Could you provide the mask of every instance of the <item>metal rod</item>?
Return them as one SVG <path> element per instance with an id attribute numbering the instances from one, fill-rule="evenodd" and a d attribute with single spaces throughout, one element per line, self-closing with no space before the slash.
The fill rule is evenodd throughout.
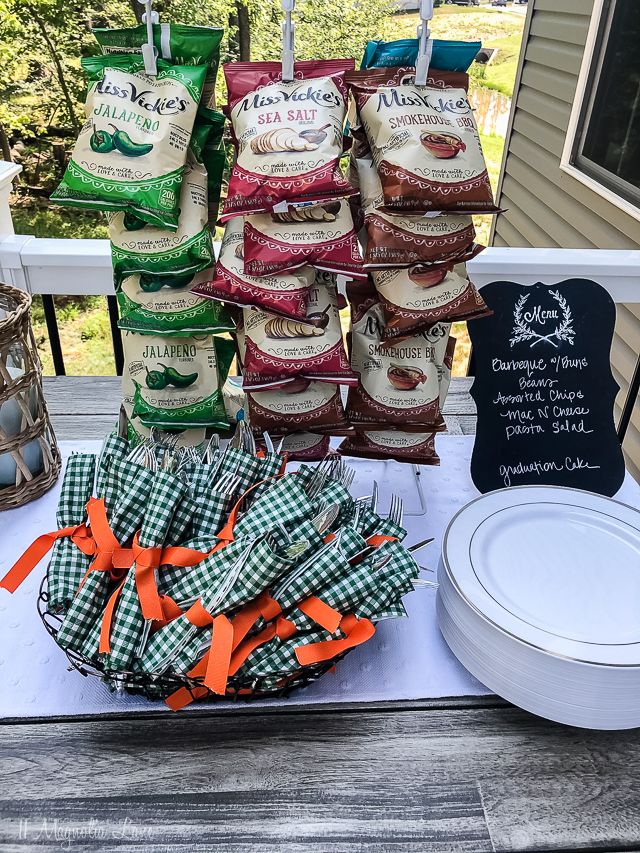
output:
<path id="1" fill-rule="evenodd" d="M 617 435 L 621 445 L 624 441 L 626 434 L 640 390 L 640 356 L 638 357 L 628 393 L 617 428 Z"/>
<path id="2" fill-rule="evenodd" d="M 42 300 L 49 341 L 56 376 L 62 376 L 66 375 L 64 360 L 61 344 L 55 308 L 54 299 L 52 295 L 42 295 Z"/>
<path id="3" fill-rule="evenodd" d="M 108 295 L 107 300 L 113 347 L 116 372 L 117 375 L 122 375 L 124 366 L 124 356 L 121 332 L 118 325 L 119 316 L 118 311 L 117 299 L 115 295 Z"/>

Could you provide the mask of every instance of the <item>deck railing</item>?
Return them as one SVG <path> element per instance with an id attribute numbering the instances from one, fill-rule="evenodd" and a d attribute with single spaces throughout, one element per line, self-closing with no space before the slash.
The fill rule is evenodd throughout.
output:
<path id="1" fill-rule="evenodd" d="M 83 295 L 106 295 L 108 302 L 117 374 L 121 373 L 123 361 L 121 336 L 117 326 L 117 304 L 114 296 L 109 241 L 100 239 L 61 239 L 39 238 L 14 234 L 9 201 L 13 178 L 21 171 L 17 165 L 0 161 L 0 277 L 6 282 L 42 296 L 54 367 L 57 375 L 65 373 L 64 359 L 60 344 L 54 301 L 56 296 Z M 490 247 L 467 264 L 473 281 L 479 288 L 492 281 L 514 280 L 523 284 L 552 283 L 569 278 L 596 278 L 609 292 L 616 303 L 640 303 L 640 251 L 630 250 L 505 248 Z M 640 357 L 632 376 L 615 378 L 626 388 L 617 402 L 618 429 L 622 440 L 627 429 L 640 388 Z"/>

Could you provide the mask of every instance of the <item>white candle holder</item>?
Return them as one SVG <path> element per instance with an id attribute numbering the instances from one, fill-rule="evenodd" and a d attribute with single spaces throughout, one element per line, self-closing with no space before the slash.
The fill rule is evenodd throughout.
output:
<path id="1" fill-rule="evenodd" d="M 49 489 L 57 479 L 61 463 L 60 454 L 50 422 L 42 390 L 41 367 L 31 325 L 31 298 L 28 293 L 0 282 L 0 510 L 15 508 L 37 498 Z"/>

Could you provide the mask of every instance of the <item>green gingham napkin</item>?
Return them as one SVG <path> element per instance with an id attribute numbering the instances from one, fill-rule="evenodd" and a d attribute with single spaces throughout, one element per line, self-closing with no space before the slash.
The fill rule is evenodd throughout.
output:
<path id="1" fill-rule="evenodd" d="M 240 449 L 229 446 L 228 445 L 223 454 L 222 462 L 219 471 L 219 477 L 228 472 L 236 474 L 240 479 L 240 484 L 238 490 L 238 495 L 243 493 L 262 478 L 261 473 L 262 460 Z"/>
<path id="2" fill-rule="evenodd" d="M 177 527 L 173 523 L 187 490 L 187 484 L 173 473 L 162 471 L 155 474 L 139 536 L 139 544 L 145 548 L 160 547 L 169 542 L 168 534 L 173 526 L 184 531 L 190 519 L 181 519 Z M 135 579 L 135 567 L 132 567 L 126 577 L 118 602 L 111 627 L 110 652 L 105 659 L 105 665 L 112 670 L 129 670 L 143 635 L 145 625 Z M 84 651 L 91 658 L 96 650 L 89 648 Z M 156 586 L 159 580 L 156 571 Z"/>
<path id="3" fill-rule="evenodd" d="M 118 542 L 122 544 L 127 543 L 140 527 L 155 475 L 150 470 L 124 459 L 117 459 L 111 467 L 109 476 L 115 478 L 118 490 L 118 496 L 110 520 L 110 526 Z M 109 573 L 96 571 L 89 574 L 81 588 L 75 596 L 61 625 L 56 640 L 62 648 L 81 648 L 84 639 L 89 633 L 102 613 L 108 597 L 111 584 Z"/>
<path id="4" fill-rule="evenodd" d="M 297 475 L 290 474 L 275 482 L 255 501 L 251 505 L 236 524 L 234 530 L 234 537 L 259 535 L 280 525 L 290 526 L 293 522 L 309 517 L 312 513 L 312 506 L 305 492 L 297 481 Z"/>
<path id="5" fill-rule="evenodd" d="M 360 519 L 358 528 L 363 534 L 367 538 L 375 534 L 394 537 L 401 541 L 406 537 L 406 530 L 388 519 L 384 519 L 374 512 L 368 507 L 362 507 L 360 513 Z"/>
<path id="6" fill-rule="evenodd" d="M 261 464 L 259 472 L 258 481 L 263 480 L 268 481 L 263 483 L 254 490 L 249 497 L 251 503 L 258 499 L 263 493 L 269 489 L 272 484 L 272 478 L 278 475 L 281 469 L 283 462 L 282 457 L 274 453 L 267 453 L 264 458 L 260 460 Z"/>
<path id="7" fill-rule="evenodd" d="M 67 537 L 55 540 L 47 572 L 48 604 L 50 610 L 60 610 L 66 607 L 73 598 L 92 558 L 84 553 Z M 59 528 L 80 524 L 86 521 L 86 505 L 92 494 L 96 462 L 96 458 L 93 454 L 73 453 L 68 460 L 60 494 L 56 519 Z"/>
<path id="8" fill-rule="evenodd" d="M 99 458 L 96 482 L 96 497 L 104 499 L 107 515 L 111 515 L 117 499 L 117 477 L 112 475 L 112 467 L 118 461 L 124 461 L 129 450 L 129 442 L 115 433 L 111 433 L 106 439 Z"/>
<path id="9" fill-rule="evenodd" d="M 286 640 L 282 641 L 277 637 L 254 650 L 234 677 L 234 682 L 247 687 L 252 686 L 258 681 L 257 689 L 267 689 L 275 687 L 285 677 L 302 669 L 295 653 L 297 646 L 337 639 L 339 635 L 334 635 L 314 625 L 313 629 L 303 634 L 297 634 Z M 261 683 L 261 679 L 269 679 L 265 684 Z"/>

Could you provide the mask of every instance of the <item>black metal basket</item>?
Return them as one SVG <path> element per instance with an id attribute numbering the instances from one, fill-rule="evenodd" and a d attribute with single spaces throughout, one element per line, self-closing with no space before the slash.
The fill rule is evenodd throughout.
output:
<path id="1" fill-rule="evenodd" d="M 100 679 L 111 689 L 144 696 L 151 700 L 162 700 L 180 688 L 186 688 L 197 702 L 227 700 L 248 702 L 258 699 L 285 698 L 293 692 L 309 685 L 329 671 L 347 652 L 331 660 L 312 667 L 306 667 L 277 689 L 260 687 L 260 679 L 256 679 L 248 690 L 246 681 L 240 682 L 229 679 L 226 696 L 221 696 L 208 691 L 206 698 L 195 694 L 195 690 L 204 688 L 203 679 L 168 673 L 159 674 L 109 670 L 98 661 L 90 659 L 74 650 L 63 648 L 71 668 L 76 670 L 84 676 L 92 676 Z M 46 574 L 40 586 L 37 604 L 39 614 L 45 628 L 56 643 L 58 631 L 65 615 L 48 610 L 47 578 Z"/>

